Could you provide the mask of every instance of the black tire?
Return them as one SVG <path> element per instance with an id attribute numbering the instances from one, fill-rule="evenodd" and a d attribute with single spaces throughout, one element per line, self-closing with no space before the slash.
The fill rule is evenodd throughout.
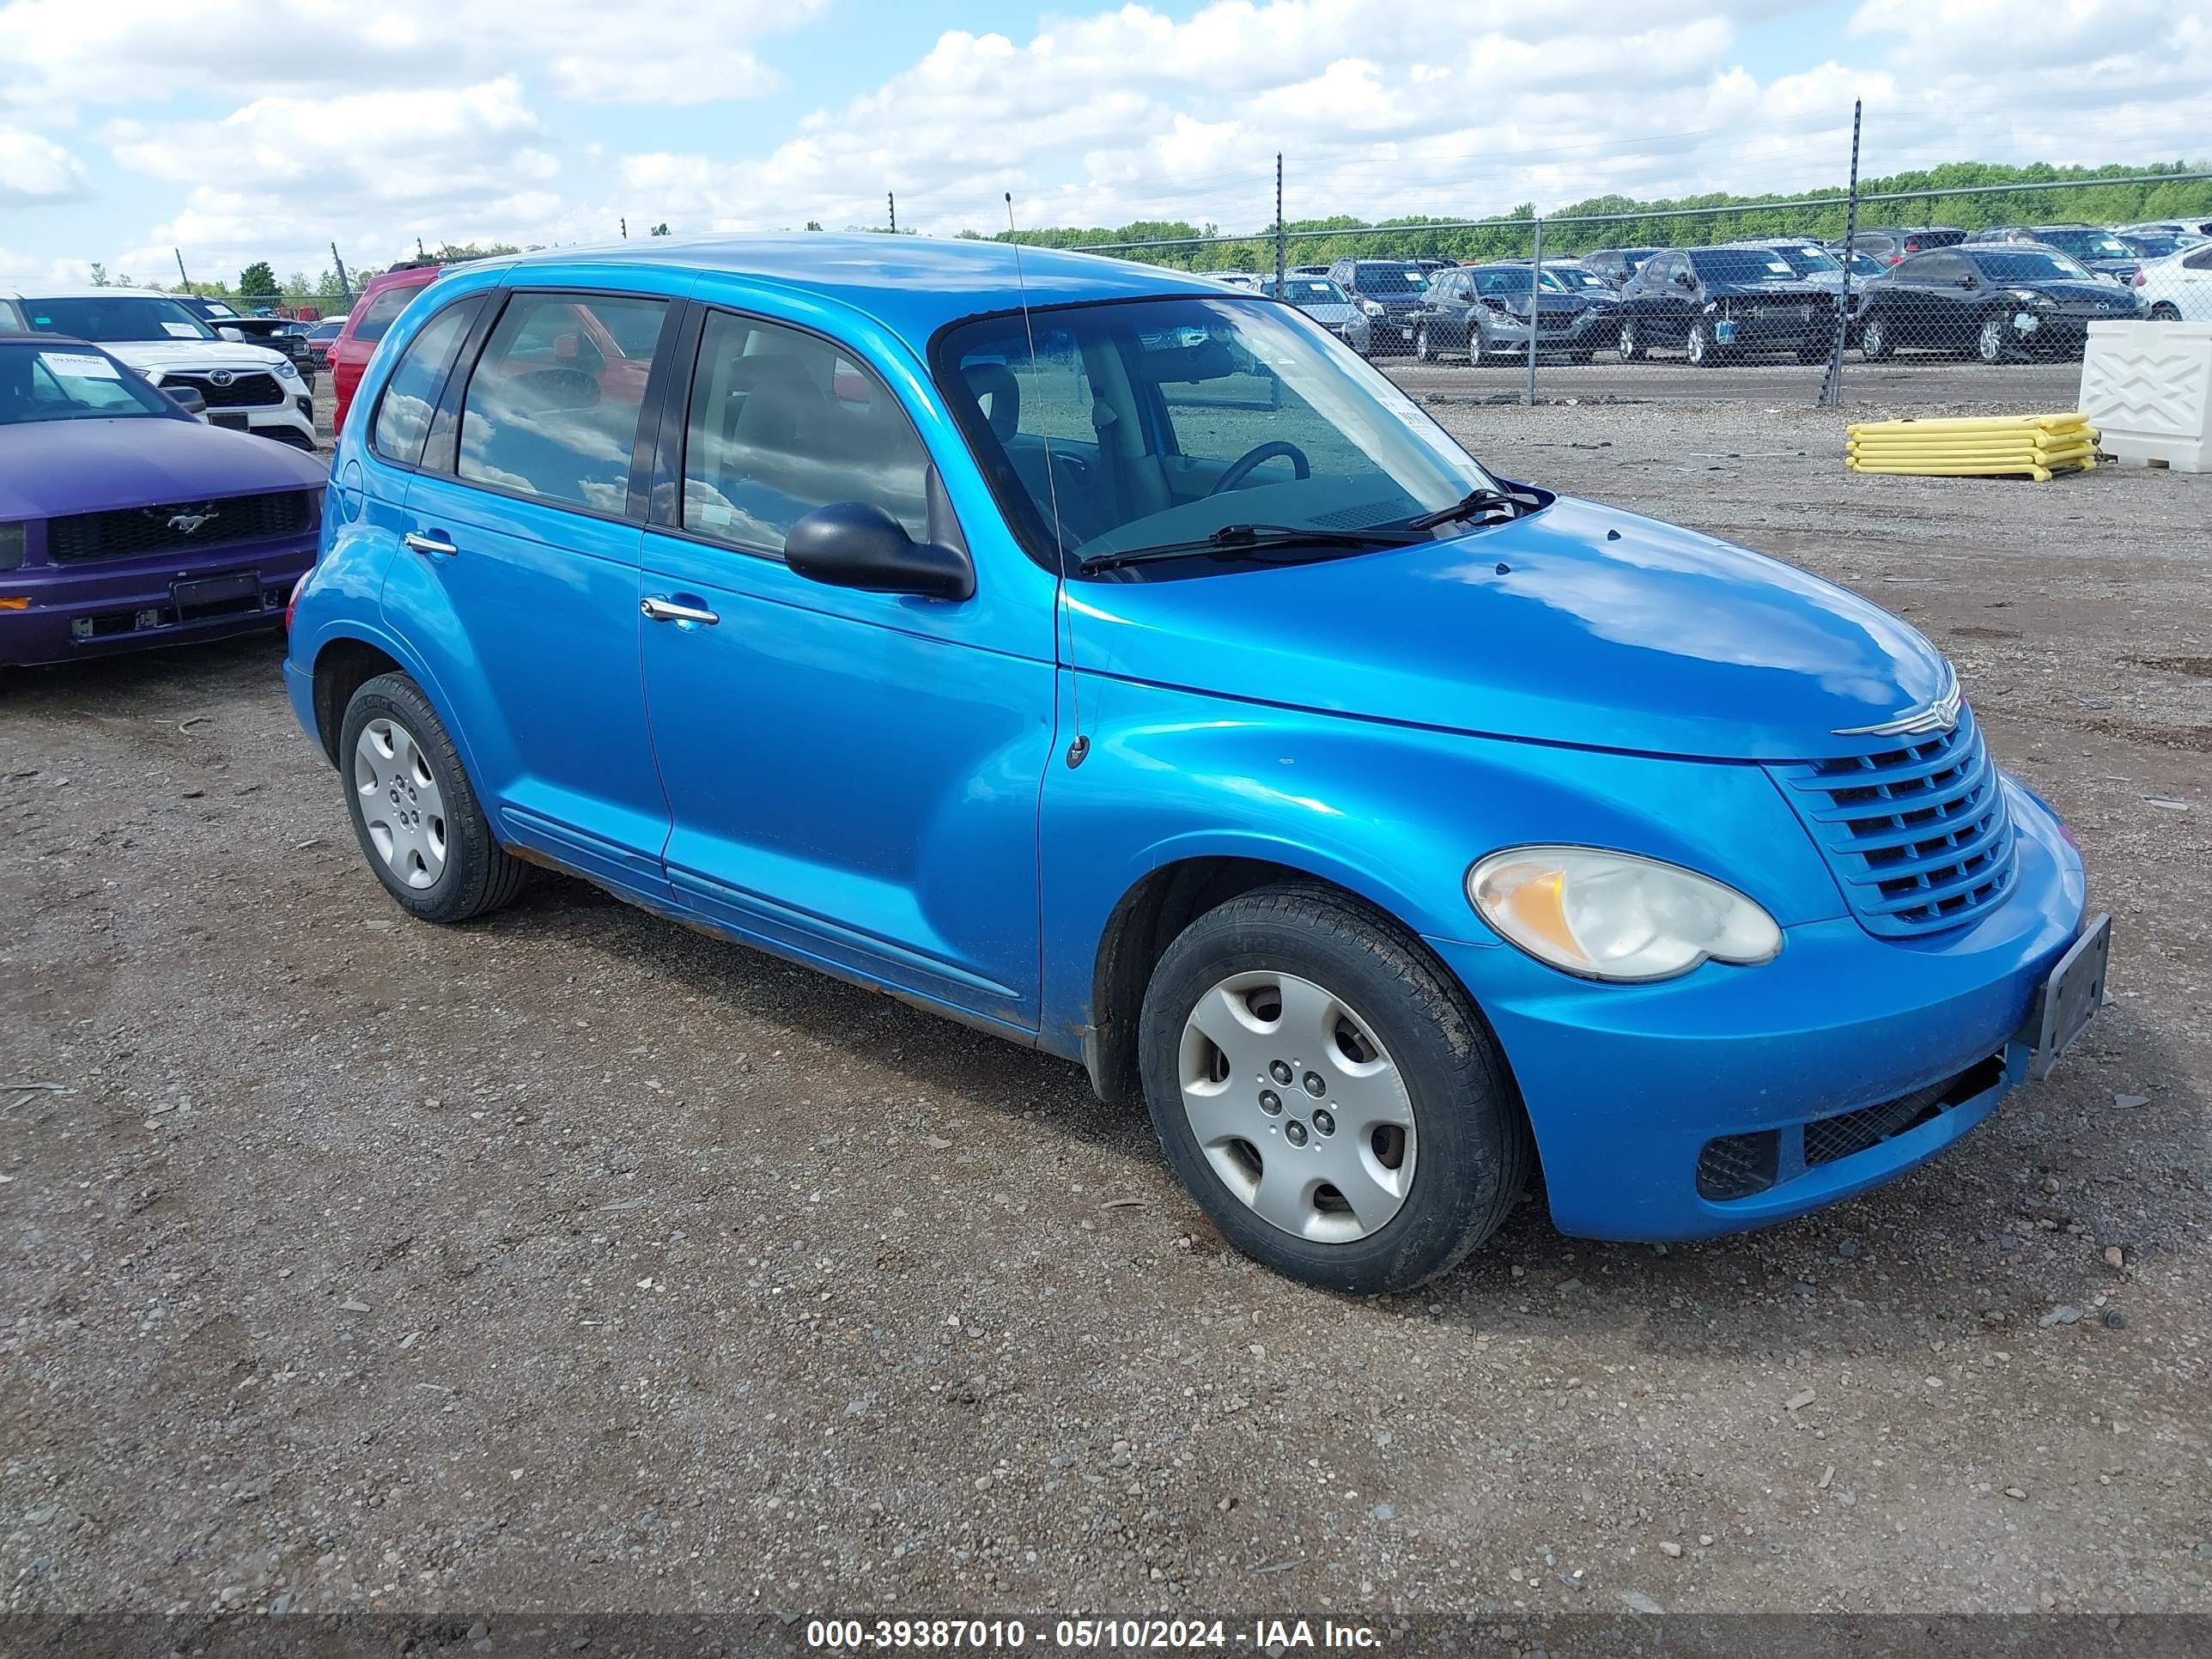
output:
<path id="1" fill-rule="evenodd" d="M 349 702 L 342 721 L 338 753 L 349 816 L 365 860 L 390 896 L 413 916 L 435 923 L 457 923 L 484 915 L 511 902 L 523 888 L 530 868 L 498 843 L 445 725 L 410 677 L 394 672 L 364 682 Z M 352 784 L 363 730 L 380 720 L 403 728 L 429 770 L 442 803 L 444 862 L 434 880 L 426 886 L 410 886 L 377 848 L 364 813 L 362 793 Z"/>
<path id="2" fill-rule="evenodd" d="M 2169 301 L 2159 301 L 2151 307 L 2148 317 L 2151 320 L 2163 322 L 2176 322 L 2181 320 L 2179 310 L 2176 305 Z"/>
<path id="3" fill-rule="evenodd" d="M 2004 316 L 2001 311 L 1992 311 L 1978 319 L 1972 349 L 1977 359 L 1986 365 L 1996 366 L 2003 363 L 2008 356 Z"/>
<path id="4" fill-rule="evenodd" d="M 1435 361 L 1428 325 L 1425 322 L 1418 326 L 1413 355 L 1419 363 L 1428 364 Z"/>
<path id="5" fill-rule="evenodd" d="M 1894 354 L 1895 344 L 1887 319 L 1878 315 L 1865 319 L 1861 325 L 1858 342 L 1863 358 L 1869 362 L 1886 361 Z"/>
<path id="6" fill-rule="evenodd" d="M 1686 356 L 1690 366 L 1703 369 L 1717 368 L 1722 361 L 1722 350 L 1714 336 L 1711 325 L 1700 317 L 1692 323 L 1685 342 Z"/>
<path id="7" fill-rule="evenodd" d="M 1617 354 L 1624 363 L 1644 361 L 1647 350 L 1636 319 L 1632 317 L 1623 319 L 1620 324 L 1616 346 Z"/>
<path id="8" fill-rule="evenodd" d="M 1450 975 L 1386 919 L 1332 890 L 1286 884 L 1255 890 L 1199 917 L 1169 947 L 1154 969 L 1144 999 L 1139 1032 L 1140 1074 L 1154 1128 L 1171 1166 L 1223 1237 L 1265 1267 L 1322 1288 L 1365 1294 L 1411 1289 L 1450 1269 L 1498 1227 L 1524 1187 L 1534 1152 L 1523 1112 L 1488 1027 Z M 1183 1104 L 1181 1079 L 1183 1030 L 1200 999 L 1231 975 L 1273 969 L 1312 980 L 1372 1028 L 1408 1092 L 1414 1121 L 1413 1176 L 1395 1215 L 1366 1236 L 1342 1243 L 1316 1242 L 1272 1224 L 1225 1184 L 1201 1149 Z"/>

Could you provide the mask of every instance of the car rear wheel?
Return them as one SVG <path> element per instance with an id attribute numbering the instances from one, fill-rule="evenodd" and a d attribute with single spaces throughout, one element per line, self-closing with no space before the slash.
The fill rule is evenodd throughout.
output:
<path id="1" fill-rule="evenodd" d="M 511 902 L 523 884 L 529 868 L 499 845 L 444 725 L 411 678 L 392 672 L 367 681 L 349 701 L 341 729 L 339 753 L 352 823 L 365 859 L 386 890 L 408 912 L 425 921 L 458 923 Z"/>
<path id="2" fill-rule="evenodd" d="M 1866 319 L 1862 325 L 1859 337 L 1859 346 L 1863 357 L 1868 361 L 1884 361 L 1894 353 L 1894 343 L 1886 320 L 1879 316 Z"/>
<path id="3" fill-rule="evenodd" d="M 1616 350 L 1623 362 L 1633 362 L 1644 360 L 1646 349 L 1636 320 L 1632 318 L 1623 319 L 1620 325 Z"/>
<path id="4" fill-rule="evenodd" d="M 1265 1266 L 1318 1286 L 1365 1294 L 1411 1288 L 1449 1269 L 1498 1226 L 1522 1188 L 1534 1152 L 1526 1123 L 1492 1037 L 1462 993 L 1413 943 L 1357 903 L 1324 890 L 1279 885 L 1248 893 L 1201 916 L 1168 947 L 1146 988 L 1139 1034 L 1144 1087 L 1154 1128 L 1171 1166 L 1224 1237 Z"/>
<path id="5" fill-rule="evenodd" d="M 1992 313 L 1982 320 L 1976 339 L 1976 356 L 1983 363 L 1993 365 L 2002 362 L 2006 356 L 2006 321 L 2002 313 Z"/>

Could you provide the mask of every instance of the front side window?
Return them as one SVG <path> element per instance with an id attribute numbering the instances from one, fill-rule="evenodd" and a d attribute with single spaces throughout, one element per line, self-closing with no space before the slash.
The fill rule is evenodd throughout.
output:
<path id="1" fill-rule="evenodd" d="M 1036 558 L 1050 567 L 1066 552 L 1086 558 L 1199 542 L 1235 526 L 1359 533 L 1449 507 L 1495 483 L 1435 422 L 1393 384 L 1288 307 L 1224 295 L 1073 306 L 977 319 L 945 330 L 932 349 L 936 378 L 1009 518 Z M 1031 410 L 1036 398 L 1050 398 L 1048 413 Z"/>
<path id="2" fill-rule="evenodd" d="M 0 343 L 0 426 L 82 418 L 173 416 L 177 411 L 170 401 L 101 353 L 59 346 L 33 347 L 27 343 Z"/>
<path id="3" fill-rule="evenodd" d="M 461 477 L 559 505 L 620 515 L 626 508 L 629 472 L 650 362 L 608 351 L 617 321 L 635 337 L 648 317 L 656 334 L 667 307 L 663 300 L 524 292 L 511 296 L 474 369 L 464 402 L 457 471 Z"/>
<path id="4" fill-rule="evenodd" d="M 217 337 L 205 323 L 175 301 L 162 295 L 113 294 L 87 297 L 27 298 L 24 301 L 32 330 L 107 343 L 215 340 Z"/>
<path id="5" fill-rule="evenodd" d="M 411 465 L 418 461 L 428 433 L 438 398 L 476 307 L 466 300 L 447 308 L 419 331 L 392 373 L 381 396 L 371 434 L 371 447 L 386 459 Z"/>
<path id="6" fill-rule="evenodd" d="M 823 505 L 857 501 L 881 507 L 918 540 L 927 539 L 927 453 L 902 409 L 878 378 L 825 339 L 795 330 L 716 311 L 704 323 L 692 382 L 685 447 L 683 525 L 690 532 L 751 551 L 780 555 L 787 534 L 800 517 Z"/>

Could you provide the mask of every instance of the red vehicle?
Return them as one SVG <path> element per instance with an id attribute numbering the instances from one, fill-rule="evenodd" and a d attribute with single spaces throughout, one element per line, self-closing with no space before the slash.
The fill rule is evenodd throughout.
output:
<path id="1" fill-rule="evenodd" d="M 409 302 L 439 275 L 441 266 L 428 261 L 396 267 L 371 279 L 354 301 L 343 329 L 327 348 L 334 394 L 333 434 L 342 431 L 353 395 L 378 343 Z"/>

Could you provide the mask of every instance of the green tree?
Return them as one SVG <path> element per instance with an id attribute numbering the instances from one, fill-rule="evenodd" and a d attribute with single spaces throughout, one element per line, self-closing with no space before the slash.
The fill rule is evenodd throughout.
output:
<path id="1" fill-rule="evenodd" d="M 264 260 L 252 263 L 240 272 L 237 290 L 240 297 L 248 299 L 275 298 L 281 295 L 281 288 L 270 264 Z"/>
<path id="2" fill-rule="evenodd" d="M 672 234 L 670 227 L 666 222 L 661 222 L 652 228 L 648 235 L 655 237 L 665 237 Z"/>
<path id="3" fill-rule="evenodd" d="M 111 283 L 103 263 L 93 262 L 89 267 L 89 283 L 95 288 L 109 287 Z"/>

